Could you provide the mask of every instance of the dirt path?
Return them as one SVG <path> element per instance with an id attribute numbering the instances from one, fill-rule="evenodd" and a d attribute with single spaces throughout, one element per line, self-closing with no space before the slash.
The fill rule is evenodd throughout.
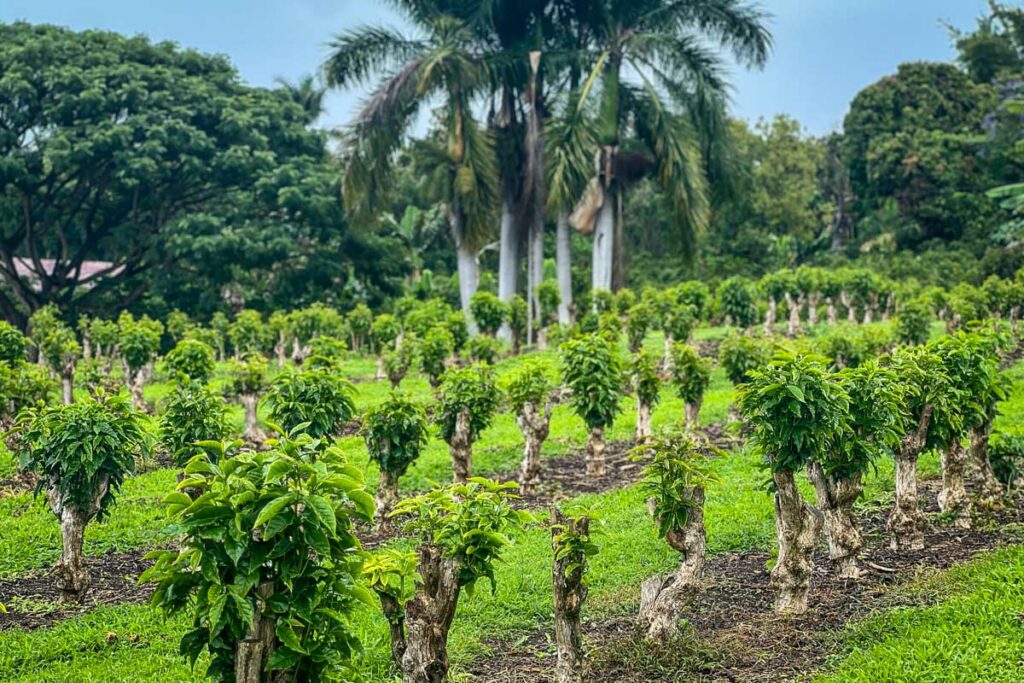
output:
<path id="1" fill-rule="evenodd" d="M 593 664 L 591 683 L 648 683 L 684 681 L 738 681 L 764 683 L 786 681 L 821 668 L 836 648 L 836 637 L 846 625 L 876 610 L 908 604 L 906 596 L 892 590 L 932 570 L 942 570 L 974 558 L 977 554 L 1022 540 L 1010 525 L 1024 523 L 1024 510 L 1019 501 L 975 525 L 980 528 L 966 532 L 935 524 L 929 532 L 925 551 L 898 554 L 889 550 L 884 532 L 885 511 L 872 512 L 863 523 L 867 544 L 865 559 L 876 566 L 865 566 L 868 575 L 860 583 L 836 579 L 823 553 L 817 555 L 810 612 L 796 619 L 779 619 L 772 612 L 773 595 L 767 571 L 770 555 L 761 551 L 711 556 L 708 561 L 706 587 L 688 618 L 692 633 L 677 646 L 656 653 L 645 647 L 634 632 L 631 616 L 586 625 Z M 476 662 L 467 669 L 472 681 L 492 683 L 545 683 L 550 681 L 554 662 L 553 635 L 545 629 L 506 643 L 493 643 L 493 654 Z M 929 512 L 936 512 L 935 499 L 939 484 L 931 481 L 921 485 Z"/>

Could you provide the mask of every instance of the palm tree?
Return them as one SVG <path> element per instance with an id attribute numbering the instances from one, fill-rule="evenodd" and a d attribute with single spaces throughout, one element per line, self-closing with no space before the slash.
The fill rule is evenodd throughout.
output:
<path id="1" fill-rule="evenodd" d="M 330 87 L 346 88 L 361 84 L 378 75 L 383 76 L 345 134 L 345 166 L 343 191 L 350 214 L 368 220 L 387 194 L 394 160 L 423 107 L 436 102 L 437 134 L 417 143 L 420 161 L 432 169 L 430 186 L 445 205 L 451 237 L 455 245 L 462 307 L 467 313 L 470 299 L 477 289 L 477 251 L 492 228 L 497 199 L 497 171 L 493 139 L 475 118 L 472 103 L 487 88 L 490 71 L 470 24 L 457 18 L 434 12 L 429 4 L 412 1 L 399 4 L 425 36 L 411 39 L 386 28 L 366 27 L 342 34 L 333 41 L 331 53 L 323 68 Z"/>
<path id="2" fill-rule="evenodd" d="M 312 75 L 306 75 L 294 83 L 283 78 L 279 78 L 275 81 L 291 100 L 303 108 L 307 115 L 308 122 L 312 124 L 323 114 L 324 110 L 323 102 L 326 91 Z"/>
<path id="3" fill-rule="evenodd" d="M 704 155 L 718 146 L 713 141 L 724 136 L 727 86 L 723 73 L 723 56 L 711 44 L 729 49 L 740 64 L 759 67 L 766 59 L 772 43 L 761 11 L 738 0 L 604 0 L 589 4 L 591 14 L 580 19 L 591 37 L 581 51 L 580 63 L 589 56 L 592 65 L 561 119 L 551 126 L 573 145 L 552 166 L 549 188 L 562 206 L 581 171 L 581 147 L 587 136 L 576 129 L 591 118 L 597 145 L 587 189 L 570 220 L 576 230 L 594 235 L 592 282 L 593 289 L 611 289 L 622 282 L 623 193 L 630 183 L 653 174 L 671 207 L 681 239 L 691 255 L 693 242 L 709 220 Z M 643 151 L 626 154 L 621 147 L 630 126 Z"/>

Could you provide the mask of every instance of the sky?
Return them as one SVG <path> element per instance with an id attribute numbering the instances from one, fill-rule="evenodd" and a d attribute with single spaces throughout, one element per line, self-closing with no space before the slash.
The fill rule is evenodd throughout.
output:
<path id="1" fill-rule="evenodd" d="M 895 71 L 898 64 L 909 61 L 949 61 L 954 56 L 944 21 L 962 28 L 971 28 L 986 6 L 986 0 L 762 0 L 760 6 L 772 15 L 770 25 L 776 47 L 765 69 L 750 72 L 734 69 L 733 113 L 752 121 L 782 113 L 796 117 L 812 134 L 823 134 L 840 128 L 850 100 L 860 89 Z M 386 0 L 0 0 L 0 22 L 19 20 L 67 26 L 77 30 L 96 28 L 132 35 L 143 33 L 155 40 L 170 40 L 184 46 L 229 56 L 246 82 L 269 87 L 277 77 L 293 80 L 318 70 L 333 35 L 366 23 L 402 27 Z M 321 124 L 330 127 L 344 125 L 365 93 L 342 92 L 329 94 Z"/>

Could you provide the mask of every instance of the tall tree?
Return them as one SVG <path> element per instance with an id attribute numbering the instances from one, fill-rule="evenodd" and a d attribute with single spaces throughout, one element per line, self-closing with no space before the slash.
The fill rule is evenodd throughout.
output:
<path id="1" fill-rule="evenodd" d="M 708 221 L 708 202 L 703 155 L 708 139 L 724 135 L 725 91 L 722 54 L 707 45 L 714 42 L 731 51 L 734 59 L 747 66 L 760 66 L 766 59 L 772 43 L 761 11 L 738 0 L 643 0 L 629 2 L 610 0 L 591 5 L 592 15 L 584 20 L 594 38 L 584 49 L 594 56 L 576 102 L 576 119 L 601 87 L 596 110 L 597 155 L 587 192 L 571 219 L 578 231 L 594 234 L 592 288 L 608 290 L 622 281 L 623 263 L 620 245 L 623 241 L 623 190 L 636 179 L 652 172 L 671 207 L 680 238 L 690 246 Z M 628 130 L 633 132 L 642 151 L 626 154 L 622 148 Z"/>
<path id="2" fill-rule="evenodd" d="M 307 130 L 307 114 L 278 91 L 244 86 L 227 59 L 101 31 L 76 33 L 62 28 L 15 23 L 0 26 L 0 185 L 0 276 L 6 285 L 0 293 L 0 315 L 19 322 L 49 301 L 68 309 L 98 309 L 103 302 L 120 307 L 142 295 L 148 283 L 147 276 L 190 256 L 186 250 L 176 256 L 168 246 L 186 244 L 216 223 L 216 232 L 268 218 L 280 207 L 260 201 L 259 189 L 268 176 L 275 175 L 283 191 L 301 184 L 302 170 L 326 160 L 324 135 Z"/>
<path id="3" fill-rule="evenodd" d="M 349 211 L 365 218 L 386 196 L 395 157 L 423 107 L 438 101 L 436 133 L 417 144 L 420 159 L 432 172 L 432 188 L 446 206 L 450 233 L 456 249 L 461 305 L 466 312 L 478 281 L 477 253 L 491 229 L 499 192 L 493 140 L 478 121 L 473 108 L 474 98 L 487 90 L 489 68 L 472 27 L 460 19 L 437 11 L 433 4 L 410 1 L 397 4 L 424 36 L 411 39 L 387 28 L 363 27 L 336 37 L 324 69 L 328 86 L 346 88 L 364 83 L 378 75 L 383 75 L 346 134 L 345 144 L 346 166 L 343 188 Z"/>

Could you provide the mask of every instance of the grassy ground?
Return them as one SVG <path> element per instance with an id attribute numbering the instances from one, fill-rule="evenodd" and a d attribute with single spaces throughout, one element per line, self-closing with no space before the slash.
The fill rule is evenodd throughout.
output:
<path id="1" fill-rule="evenodd" d="M 177 640 L 185 627 L 183 619 L 166 619 L 146 605 L 99 608 L 83 616 L 32 632 L 10 631 L 0 633 L 0 681 L 83 681 L 202 680 L 202 663 L 194 673 L 177 653 Z M 500 566 L 494 591 L 483 585 L 474 597 L 462 600 L 450 642 L 455 669 L 487 652 L 488 643 L 511 639 L 551 625 L 549 532 L 541 527 L 525 531 L 508 554 L 515 559 Z M 575 499 L 571 504 L 588 507 L 599 522 L 601 553 L 593 560 L 587 616 L 594 619 L 633 612 L 640 580 L 672 566 L 678 559 L 656 535 L 635 487 Z M 763 488 L 766 477 L 755 455 L 739 449 L 713 463 L 721 482 L 708 491 L 707 520 L 710 553 L 771 549 L 774 543 L 771 500 Z M 161 542 L 166 520 L 156 501 L 174 486 L 176 472 L 162 469 L 144 473 L 127 482 L 116 509 L 106 522 L 89 526 L 86 536 L 87 554 L 144 548 Z M 0 579 L 51 565 L 60 550 L 57 523 L 38 501 L 28 493 L 0 497 Z M 902 630 L 919 626 L 941 644 L 943 616 L 915 617 L 908 612 L 904 622 L 898 614 L 879 616 L 892 622 L 853 631 L 843 645 L 850 659 L 836 663 L 834 681 L 953 680 L 948 678 L 892 678 Z M 475 448 L 475 470 L 483 476 L 516 468 L 521 452 L 521 438 L 510 414 L 500 415 Z M 363 683 L 390 682 L 385 625 L 380 615 L 366 609 L 353 617 L 352 626 L 367 647 L 358 667 Z M 404 491 L 418 490 L 451 477 L 447 447 L 435 438 L 402 482 Z M 962 570 L 964 585 L 973 584 L 971 570 L 990 577 L 992 591 L 1006 586 L 1005 602 L 1019 601 L 1024 574 L 1024 554 L 1014 560 Z M 582 447 L 585 429 L 566 407 L 558 406 L 553 413 L 552 436 L 543 449 L 547 457 Z M 705 424 L 725 421 L 733 390 L 719 368 L 714 374 L 701 416 Z M 355 359 L 345 369 L 357 381 L 360 408 L 381 400 L 388 390 L 381 382 L 364 381 L 373 376 L 373 361 Z M 888 461 L 867 482 L 865 504 L 885 504 L 891 499 L 892 469 Z M 1024 412 L 1024 366 L 1015 367 L 1016 392 L 1005 407 L 1004 423 L 1016 422 Z M 656 426 L 678 420 L 683 408 L 667 387 L 654 417 Z M 634 404 L 625 400 L 623 412 L 609 433 L 610 440 L 628 440 L 634 427 Z M 339 440 L 354 462 L 366 465 L 366 454 L 357 436 Z M 423 378 L 409 377 L 402 389 L 425 399 L 430 393 Z M 922 476 L 936 476 L 939 467 L 935 457 L 922 460 Z M 955 591 L 956 576 L 950 574 L 949 600 L 967 599 L 971 592 Z M 959 637 L 970 638 L 971 623 L 949 623 Z M 1013 634 L 993 644 L 1007 660 Z M 874 678 L 849 677 L 869 664 L 876 665 Z M 699 330 L 698 338 L 716 338 L 724 330 Z M 0 475 L 10 465 L 9 456 L 0 455 Z M 377 481 L 376 469 L 367 466 L 371 488 Z M 165 386 L 154 386 L 151 399 L 167 391 Z M 499 365 L 499 373 L 519 361 L 512 359 Z M 986 625 L 994 630 L 1006 624 L 996 619 Z M 976 676 L 973 680 L 1012 680 L 1007 678 Z M 1010 574 L 990 571 L 1005 564 Z M 660 339 L 650 339 L 651 348 L 660 348 Z M 1001 663 L 997 670 L 1010 673 Z"/>

